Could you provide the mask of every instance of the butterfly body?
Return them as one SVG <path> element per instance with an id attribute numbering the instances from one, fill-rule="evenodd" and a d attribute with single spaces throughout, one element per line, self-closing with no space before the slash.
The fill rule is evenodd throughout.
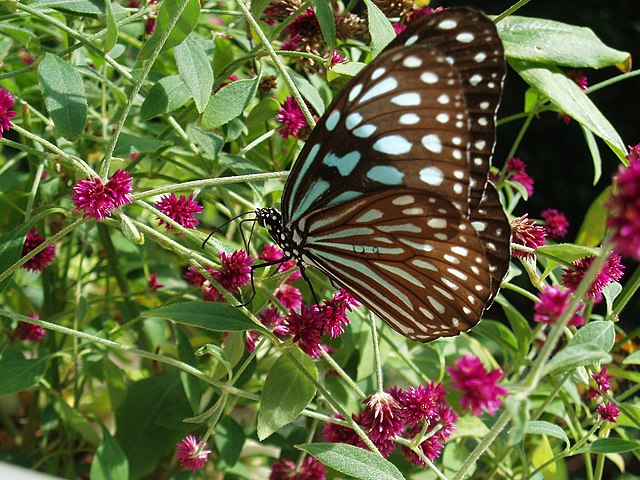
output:
<path id="1" fill-rule="evenodd" d="M 495 140 L 495 120 L 504 72 L 503 49 L 491 20 L 471 9 L 449 9 L 414 22 L 338 94 L 314 129 L 293 168 L 282 195 L 282 215 L 272 208 L 256 210 L 257 218 L 284 252 L 285 260 L 294 259 L 302 269 L 311 264 L 355 296 L 400 333 L 419 342 L 454 335 L 473 327 L 496 294 L 509 262 L 509 225 L 494 187 L 486 180 Z"/>

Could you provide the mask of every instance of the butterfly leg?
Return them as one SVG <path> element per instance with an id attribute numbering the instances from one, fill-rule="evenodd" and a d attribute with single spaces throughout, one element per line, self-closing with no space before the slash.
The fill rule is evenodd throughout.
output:
<path id="1" fill-rule="evenodd" d="M 245 302 L 236 307 L 245 307 L 250 304 L 251 304 L 256 295 L 256 291 L 254 281 L 254 270 L 261 268 L 266 268 L 275 265 L 280 265 L 287 260 L 283 256 L 283 258 L 276 260 L 256 265 L 252 265 L 250 268 L 250 280 L 252 292 L 250 298 Z"/>
<path id="2" fill-rule="evenodd" d="M 302 263 L 298 263 L 298 267 L 300 271 L 301 275 L 301 276 L 305 281 L 309 287 L 313 297 L 315 304 L 319 306 L 321 304 L 320 303 L 314 289 L 312 284 L 305 272 L 305 267 Z"/>

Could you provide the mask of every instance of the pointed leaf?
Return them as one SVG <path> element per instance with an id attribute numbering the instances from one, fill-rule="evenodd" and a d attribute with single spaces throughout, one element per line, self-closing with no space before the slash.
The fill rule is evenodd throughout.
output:
<path id="1" fill-rule="evenodd" d="M 554 458 L 554 454 L 548 439 L 544 434 L 539 443 L 534 450 L 531 458 L 531 462 L 534 467 L 539 467 L 546 464 L 542 471 L 544 478 L 556 478 L 557 470 L 557 466 L 555 462 L 547 463 Z"/>
<path id="2" fill-rule="evenodd" d="M 601 438 L 596 440 L 589 445 L 575 453 L 592 453 L 601 454 L 622 453 L 640 449 L 640 442 L 618 438 Z"/>
<path id="3" fill-rule="evenodd" d="M 90 480 L 108 480 L 116 478 L 119 480 L 129 480 L 129 467 L 128 460 L 117 441 L 112 437 L 107 429 L 102 427 L 103 440 L 96 451 L 91 464 L 90 476 Z"/>
<path id="4" fill-rule="evenodd" d="M 567 447 L 570 447 L 570 442 L 566 434 L 562 428 L 557 425 L 544 421 L 530 421 L 525 428 L 525 433 L 530 434 L 545 435 L 554 437 L 560 439 L 564 441 Z"/>
<path id="5" fill-rule="evenodd" d="M 221 458 L 227 466 L 232 466 L 236 464 L 242 451 L 246 437 L 242 428 L 232 417 L 226 416 L 220 420 L 216 427 L 215 442 Z"/>
<path id="6" fill-rule="evenodd" d="M 214 129 L 224 125 L 242 114 L 251 101 L 255 96 L 259 81 L 259 77 L 252 79 L 237 80 L 222 88 L 211 97 L 203 114 L 202 121 L 202 125 L 207 129 Z"/>
<path id="7" fill-rule="evenodd" d="M 371 52 L 373 58 L 377 57 L 382 51 L 395 37 L 395 32 L 391 24 L 379 7 L 371 0 L 364 0 L 367 8 L 369 31 L 372 40 L 371 43 Z"/>
<path id="8" fill-rule="evenodd" d="M 631 58 L 629 53 L 616 50 L 605 45 L 594 33 L 591 29 L 545 19 L 516 16 L 509 16 L 498 23 L 497 27 L 508 57 L 540 63 L 544 63 L 581 68 L 601 68 L 615 65 L 623 71 L 629 71 Z"/>
<path id="9" fill-rule="evenodd" d="M 609 198 L 611 186 L 609 186 L 595 199 L 587 211 L 576 237 L 576 243 L 592 247 L 600 245 L 604 236 L 606 228 L 606 220 L 609 214 L 607 209 L 604 205 Z"/>
<path id="10" fill-rule="evenodd" d="M 0 394 L 4 394 L 13 393 L 27 389 L 37 385 L 44 375 L 46 370 L 46 359 L 26 359 L 18 352 L 12 349 L 6 349 L 0 357 L 0 387 Z"/>
<path id="11" fill-rule="evenodd" d="M 187 102 L 191 95 L 189 90 L 180 76 L 176 75 L 161 78 L 150 90 L 140 108 L 140 115 L 143 120 L 148 120 L 152 118 L 175 110 L 183 105 Z"/>
<path id="12" fill-rule="evenodd" d="M 154 317 L 164 318 L 179 323 L 206 329 L 208 330 L 228 332 L 233 331 L 244 331 L 252 329 L 261 330 L 260 326 L 253 322 L 237 308 L 230 305 L 218 303 L 199 301 L 193 301 L 173 304 L 144 312 L 142 316 L 147 318 Z"/>
<path id="13" fill-rule="evenodd" d="M 331 3 L 327 0 L 312 0 L 316 17 L 321 28 L 325 42 L 327 46 L 327 51 L 331 54 L 335 48 L 336 30 L 335 22 Z"/>
<path id="14" fill-rule="evenodd" d="M 26 235 L 32 224 L 31 222 L 25 222 L 14 229 L 0 236 L 0 272 L 6 272 L 10 266 L 20 259 L 24 245 Z M 0 293 L 3 291 L 11 280 L 12 276 L 9 276 L 0 283 Z"/>
<path id="15" fill-rule="evenodd" d="M 509 59 L 510 64 L 527 83 L 541 92 L 558 108 L 594 133 L 598 137 L 602 138 L 620 159 L 624 159 L 626 154 L 626 148 L 624 143 L 617 132 L 606 118 L 602 114 L 589 98 L 574 81 L 556 67 L 539 64 L 517 59 Z"/>
<path id="16" fill-rule="evenodd" d="M 605 352 L 609 352 L 613 347 L 615 340 L 615 330 L 614 323 L 610 321 L 593 321 L 579 329 L 569 343 L 569 345 L 592 344 L 598 345 L 599 349 Z"/>
<path id="17" fill-rule="evenodd" d="M 103 51 L 106 53 L 110 51 L 115 45 L 117 41 L 118 35 L 118 27 L 116 18 L 113 9 L 112 5 L 110 0 L 104 0 L 106 9 L 106 13 L 107 33 L 104 38 Z"/>
<path id="18" fill-rule="evenodd" d="M 56 127 L 70 141 L 77 139 L 84 130 L 87 117 L 87 103 L 83 81 L 79 73 L 63 59 L 51 53 L 46 53 L 38 68 L 38 74 L 40 86 L 44 99 L 45 105 Z"/>
<path id="19" fill-rule="evenodd" d="M 169 27 L 172 19 L 177 15 L 183 0 L 164 0 L 158 14 L 154 31 L 152 35 L 144 44 L 139 54 L 138 60 L 147 60 L 155 49 Z M 183 42 L 195 27 L 199 18 L 201 5 L 199 0 L 188 0 L 187 4 L 178 19 L 162 48 L 161 52 L 168 50 Z"/>
<path id="20" fill-rule="evenodd" d="M 376 454 L 365 449 L 342 443 L 306 443 L 295 447 L 308 453 L 325 465 L 339 472 L 354 478 L 364 480 L 403 480 L 404 478 L 402 474 L 395 465 Z"/>
<path id="21" fill-rule="evenodd" d="M 584 343 L 586 344 L 569 345 L 555 355 L 546 366 L 543 371 L 543 375 L 562 372 L 571 370 L 597 362 L 607 363 L 611 361 L 611 356 L 598 345 L 590 343 Z"/>
<path id="22" fill-rule="evenodd" d="M 263 440 L 284 426 L 296 419 L 313 398 L 316 391 L 316 386 L 300 369 L 298 365 L 287 355 L 282 355 L 272 366 L 266 378 L 260 403 L 260 409 L 258 414 L 257 429 L 258 439 Z M 313 378 L 317 379 L 318 372 L 313 360 L 301 351 L 297 349 L 291 352 L 297 361 Z"/>
<path id="23" fill-rule="evenodd" d="M 174 49 L 174 54 L 180 76 L 189 90 L 199 113 L 203 113 L 211 95 L 214 81 L 214 76 L 211 63 L 204 48 L 195 37 L 192 35 Z"/>

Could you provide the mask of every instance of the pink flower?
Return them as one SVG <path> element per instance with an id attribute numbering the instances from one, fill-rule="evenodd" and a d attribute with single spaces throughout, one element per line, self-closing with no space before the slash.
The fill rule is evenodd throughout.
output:
<path id="1" fill-rule="evenodd" d="M 526 172 L 526 163 L 516 157 L 512 157 L 507 160 L 507 165 L 506 169 L 508 176 L 512 181 L 517 182 L 523 185 L 528 195 L 529 196 L 533 195 L 534 189 L 534 181 Z"/>
<path id="2" fill-rule="evenodd" d="M 607 402 L 602 404 L 598 406 L 597 411 L 600 415 L 603 420 L 608 421 L 612 423 L 615 423 L 620 412 L 620 411 L 616 404 L 611 402 Z"/>
<path id="3" fill-rule="evenodd" d="M 360 423 L 367 427 L 369 435 L 373 442 L 378 442 L 392 439 L 397 436 L 400 435 L 405 425 L 403 418 L 401 405 L 393 396 L 385 392 L 379 392 L 368 397 L 362 402 L 365 406 L 359 417 Z"/>
<path id="4" fill-rule="evenodd" d="M 292 37 L 302 35 L 309 37 L 318 36 L 322 34 L 321 27 L 313 9 L 314 8 L 308 7 L 306 11 L 295 18 L 284 30 L 288 34 Z"/>
<path id="5" fill-rule="evenodd" d="M 207 279 L 193 266 L 189 266 L 186 273 L 183 276 L 188 282 L 190 286 L 201 286 Z M 211 269 L 211 273 L 215 270 Z"/>
<path id="6" fill-rule="evenodd" d="M 418 448 L 431 461 L 432 461 L 439 457 L 443 448 L 443 444 L 436 435 L 432 435 L 421 442 Z M 406 459 L 415 465 L 426 467 L 426 464 L 418 454 L 406 446 L 402 445 L 402 454 Z M 411 439 L 421 432 L 422 426 L 418 424 L 412 426 L 407 430 L 406 435 Z"/>
<path id="7" fill-rule="evenodd" d="M 277 288 L 274 293 L 275 297 L 290 311 L 299 310 L 302 305 L 302 294 L 299 289 L 293 286 L 288 283 L 284 283 L 284 284 Z"/>
<path id="8" fill-rule="evenodd" d="M 324 334 L 329 334 L 331 338 L 335 338 L 344 332 L 344 327 L 350 323 L 350 321 L 346 314 L 347 308 L 350 312 L 353 304 L 358 302 L 345 291 L 342 289 L 335 294 L 332 300 L 324 300 L 323 304 L 319 307 L 324 316 Z"/>
<path id="9" fill-rule="evenodd" d="M 92 218 L 96 220 L 102 220 L 111 215 L 112 211 L 123 205 L 131 202 L 130 195 L 132 188 L 131 186 L 132 178 L 126 170 L 117 170 L 105 184 L 97 177 L 90 179 L 79 180 L 73 187 L 73 193 L 71 197 L 77 211 L 83 210 L 83 218 Z"/>
<path id="10" fill-rule="evenodd" d="M 280 459 L 273 463 L 269 480 L 325 480 L 327 472 L 323 464 L 310 455 L 303 459 L 299 469 L 294 461 L 287 459 Z"/>
<path id="11" fill-rule="evenodd" d="M 609 380 L 614 376 L 606 374 L 608 366 L 603 366 L 600 371 L 600 372 L 596 374 L 592 374 L 592 378 L 596 381 L 600 390 L 604 392 L 609 391 L 611 388 Z"/>
<path id="12" fill-rule="evenodd" d="M 16 338 L 21 340 L 34 342 L 42 340 L 46 334 L 46 330 L 42 327 L 31 323 L 25 322 L 20 321 L 14 333 Z M 34 319 L 40 319 L 39 315 L 30 312 L 27 316 Z"/>
<path id="13" fill-rule="evenodd" d="M 145 25 L 145 34 L 149 36 L 153 34 L 155 30 L 156 23 L 156 19 L 155 17 L 151 17 L 146 20 Z"/>
<path id="14" fill-rule="evenodd" d="M 35 271 L 41 271 L 55 260 L 55 248 L 54 244 L 50 244 L 24 264 L 21 267 L 25 269 Z M 22 256 L 24 256 L 39 246 L 44 242 L 45 238 L 38 234 L 35 226 L 28 231 L 22 251 Z"/>
<path id="15" fill-rule="evenodd" d="M 13 124 L 10 119 L 14 117 L 17 113 L 10 109 L 14 106 L 15 102 L 11 93 L 5 88 L 0 88 L 0 139 L 3 138 L 3 131 L 9 130 Z"/>
<path id="16" fill-rule="evenodd" d="M 281 110 L 276 115 L 276 120 L 284 126 L 277 132 L 286 140 L 290 135 L 297 139 L 299 131 L 308 124 L 300 108 L 295 99 L 291 97 L 287 97 L 281 106 Z"/>
<path id="17" fill-rule="evenodd" d="M 221 260 L 221 269 L 213 272 L 212 275 L 225 289 L 231 292 L 236 292 L 242 287 L 251 282 L 251 267 L 254 259 L 242 250 L 238 250 L 229 255 L 224 252 L 220 252 L 219 256 Z"/>
<path id="18" fill-rule="evenodd" d="M 353 307 L 360 307 L 361 303 L 352 295 L 344 289 L 340 288 L 338 292 L 334 296 L 334 300 L 339 302 L 344 305 L 346 310 L 353 311 Z"/>
<path id="19" fill-rule="evenodd" d="M 614 180 L 614 189 L 606 205 L 611 214 L 607 221 L 607 226 L 615 230 L 613 240 L 619 253 L 640 261 L 640 144 L 630 148 L 630 152 L 627 156 L 630 162 L 628 167 L 621 166 Z"/>
<path id="20" fill-rule="evenodd" d="M 349 427 L 330 422 L 324 424 L 323 433 L 323 437 L 325 441 L 332 443 L 344 443 L 366 449 L 368 449 L 360 437 L 356 434 L 354 430 Z M 337 415 L 337 419 L 343 419 L 342 415 Z"/>
<path id="21" fill-rule="evenodd" d="M 619 280 L 623 275 L 624 266 L 621 263 L 621 257 L 613 252 L 608 258 L 606 262 L 596 277 L 586 294 L 587 297 L 593 298 L 595 303 L 599 303 L 603 299 L 602 292 L 605 287 L 611 283 Z M 593 262 L 596 257 L 588 257 L 572 262 L 573 268 L 567 268 L 563 269 L 562 281 L 564 285 L 574 292 L 578 285 Z"/>
<path id="22" fill-rule="evenodd" d="M 569 223 L 565 215 L 561 212 L 555 209 L 545 209 L 541 214 L 541 217 L 546 223 L 544 227 L 548 237 L 559 238 L 566 236 L 569 227 Z"/>
<path id="23" fill-rule="evenodd" d="M 193 229 L 200 223 L 194 216 L 194 213 L 202 213 L 203 207 L 194 200 L 192 194 L 188 198 L 182 194 L 179 198 L 173 193 L 162 197 L 155 205 L 156 208 L 179 224 L 186 228 Z M 158 217 L 159 225 L 164 225 L 168 231 L 174 227 Z"/>
<path id="24" fill-rule="evenodd" d="M 347 58 L 341 56 L 338 51 L 334 49 L 332 54 L 331 57 L 331 66 L 334 66 L 338 64 L 347 62 Z M 323 57 L 327 58 L 330 57 L 328 53 Z"/>
<path id="25" fill-rule="evenodd" d="M 545 286 L 542 293 L 539 294 L 539 301 L 534 306 L 534 321 L 539 323 L 550 324 L 554 323 L 566 310 L 570 301 L 571 291 L 567 289 L 553 286 Z M 584 318 L 574 313 L 572 319 L 568 322 L 567 326 L 581 326 L 584 322 Z"/>
<path id="26" fill-rule="evenodd" d="M 321 355 L 321 348 L 320 343 L 322 340 L 322 333 L 324 317 L 320 311 L 315 306 L 309 307 L 302 305 L 300 313 L 294 312 L 290 313 L 285 319 L 288 329 L 289 334 L 293 336 L 293 341 L 298 343 L 299 348 L 313 358 L 319 358 Z"/>
<path id="27" fill-rule="evenodd" d="M 449 373 L 453 382 L 453 388 L 463 392 L 463 394 L 460 401 L 465 410 L 470 409 L 472 415 L 481 415 L 482 411 L 486 410 L 492 417 L 501 405 L 502 401 L 499 397 L 508 395 L 508 391 L 496 384 L 502 378 L 503 373 L 498 369 L 487 372 L 481 361 L 473 355 L 468 354 L 455 362 L 455 367 L 446 367 Z"/>
<path id="28" fill-rule="evenodd" d="M 400 400 L 405 421 L 410 424 L 418 423 L 424 421 L 431 422 L 437 418 L 442 404 L 446 395 L 444 388 L 441 384 L 436 385 L 433 381 L 425 385 L 420 385 L 416 388 L 411 386 L 405 391 L 401 393 Z"/>
<path id="29" fill-rule="evenodd" d="M 204 449 L 203 442 L 198 442 L 197 438 L 192 435 L 188 435 L 181 443 L 177 444 L 178 448 L 177 457 L 180 461 L 180 466 L 192 471 L 195 472 L 203 467 L 206 463 L 211 452 L 211 450 Z"/>
<path id="30" fill-rule="evenodd" d="M 586 76 L 581 70 L 571 70 L 567 72 L 567 76 L 573 80 L 577 84 L 581 90 L 586 90 L 588 87 L 588 80 Z"/>
<path id="31" fill-rule="evenodd" d="M 215 92 L 217 92 L 224 87 L 238 80 L 238 77 L 234 75 L 231 75 L 227 77 L 226 81 L 222 82 L 215 90 Z"/>
<path id="32" fill-rule="evenodd" d="M 159 289 L 164 287 L 164 285 L 158 283 L 157 279 L 157 275 L 156 273 L 152 273 L 148 279 L 148 288 L 153 291 L 155 291 Z"/>
<path id="33" fill-rule="evenodd" d="M 528 213 L 523 216 L 516 218 L 511 222 L 511 241 L 516 244 L 535 249 L 545 245 L 546 241 L 546 232 L 544 227 L 537 225 L 535 221 L 528 219 Z M 518 258 L 533 258 L 533 254 L 515 249 L 513 249 L 513 257 Z"/>
<path id="34" fill-rule="evenodd" d="M 283 260 L 284 256 L 282 249 L 272 244 L 265 244 L 263 247 L 263 253 L 258 255 L 258 258 L 268 263 Z M 280 264 L 278 268 L 278 272 L 282 272 L 296 268 L 296 264 L 295 260 L 291 259 Z M 288 282 L 295 281 L 301 277 L 301 272 L 297 269 L 287 278 Z"/>

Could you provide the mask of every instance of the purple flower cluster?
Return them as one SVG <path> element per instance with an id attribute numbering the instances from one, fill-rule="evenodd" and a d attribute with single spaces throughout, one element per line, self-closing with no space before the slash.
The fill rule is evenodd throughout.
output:
<path id="1" fill-rule="evenodd" d="M 202 468 L 206 463 L 210 454 L 212 453 L 211 450 L 204 449 L 203 441 L 198 441 L 194 435 L 188 435 L 183 441 L 178 444 L 178 451 L 176 455 L 180 462 L 180 466 L 194 472 Z"/>
<path id="2" fill-rule="evenodd" d="M 162 197 L 154 206 L 177 223 L 188 229 L 194 229 L 200 222 L 194 217 L 194 213 L 202 213 L 203 208 L 197 201 L 193 200 L 193 196 L 186 197 L 182 194 L 179 198 L 173 193 Z M 168 231 L 174 227 L 158 217 L 159 225 L 164 225 Z"/>
<path id="3" fill-rule="evenodd" d="M 281 105 L 281 109 L 276 115 L 276 120 L 283 126 L 277 131 L 285 140 L 290 136 L 298 140 L 298 134 L 303 128 L 308 126 L 307 120 L 295 99 L 292 97 L 287 97 Z"/>
<path id="4" fill-rule="evenodd" d="M 545 245 L 547 233 L 544 227 L 537 225 L 535 220 L 528 219 L 528 215 L 525 215 L 514 219 L 511 223 L 511 239 L 512 243 L 535 249 Z M 533 258 L 533 254 L 515 249 L 513 251 L 513 257 L 518 258 Z"/>
<path id="5" fill-rule="evenodd" d="M 571 296 L 571 291 L 567 289 L 553 286 L 545 286 L 539 296 L 539 300 L 534 306 L 534 321 L 545 324 L 552 324 L 565 312 L 569 304 Z M 575 312 L 567 326 L 580 326 L 584 324 L 584 318 Z"/>
<path id="6" fill-rule="evenodd" d="M 130 195 L 132 191 L 132 177 L 126 170 L 120 169 L 115 172 L 105 184 L 101 179 L 97 177 L 81 180 L 76 183 L 73 188 L 73 193 L 71 197 L 77 211 L 83 211 L 83 218 L 92 218 L 96 220 L 102 220 L 111 215 L 112 211 L 122 206 L 131 202 Z"/>
<path id="7" fill-rule="evenodd" d="M 614 253 L 609 256 L 605 264 L 597 275 L 586 294 L 586 296 L 593 299 L 595 303 L 601 302 L 603 298 L 602 292 L 606 286 L 616 281 L 620 280 L 623 275 L 624 267 L 621 263 L 621 257 Z M 588 257 L 572 262 L 573 267 L 563 269 L 562 281 L 564 286 L 568 287 L 571 291 L 575 291 L 578 285 L 593 262 L 596 257 Z"/>
<path id="8" fill-rule="evenodd" d="M 244 251 L 240 250 L 229 254 L 222 252 L 218 253 L 222 264 L 219 269 L 207 268 L 208 273 L 223 287 L 228 291 L 236 294 L 240 288 L 251 282 L 251 266 L 255 260 Z M 215 287 L 202 275 L 198 271 L 195 267 L 190 266 L 183 277 L 193 286 L 198 286 L 201 288 L 203 300 L 212 302 L 221 301 L 224 297 L 222 293 Z"/>
<path id="9" fill-rule="evenodd" d="M 24 264 L 21 267 L 25 269 L 35 271 L 41 271 L 55 260 L 55 248 L 54 244 L 50 244 Z M 25 241 L 22 252 L 22 256 L 24 256 L 39 246 L 44 242 L 45 238 L 38 234 L 36 228 L 32 227 L 28 232 L 25 238 Z"/>

